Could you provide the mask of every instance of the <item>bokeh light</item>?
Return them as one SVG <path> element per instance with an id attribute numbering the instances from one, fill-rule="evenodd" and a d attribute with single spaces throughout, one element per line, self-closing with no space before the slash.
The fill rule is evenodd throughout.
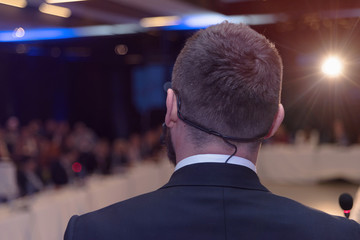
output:
<path id="1" fill-rule="evenodd" d="M 20 38 L 24 37 L 25 33 L 25 30 L 21 27 L 14 29 L 13 36 L 15 38 Z"/>
<path id="2" fill-rule="evenodd" d="M 325 61 L 323 63 L 321 68 L 323 73 L 327 76 L 330 77 L 337 77 L 342 74 L 343 66 L 343 64 L 339 57 L 333 56 L 332 56 L 325 59 Z"/>
<path id="3" fill-rule="evenodd" d="M 118 55 L 126 55 L 128 53 L 128 49 L 127 45 L 121 44 L 120 44 L 116 46 L 115 49 L 115 53 Z"/>
<path id="4" fill-rule="evenodd" d="M 78 162 L 74 162 L 72 165 L 72 170 L 76 173 L 80 173 L 82 169 L 82 165 Z"/>

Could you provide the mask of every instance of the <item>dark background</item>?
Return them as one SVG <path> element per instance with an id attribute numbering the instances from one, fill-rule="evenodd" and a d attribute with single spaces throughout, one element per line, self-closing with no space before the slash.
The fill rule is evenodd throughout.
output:
<path id="1" fill-rule="evenodd" d="M 4 124 L 7 118 L 14 115 L 18 117 L 23 125 L 34 119 L 47 120 L 47 119 L 66 120 L 73 124 L 81 120 L 95 130 L 98 135 L 110 138 L 127 137 L 133 132 L 143 132 L 162 123 L 165 111 L 165 96 L 159 82 L 170 81 L 173 62 L 186 40 L 195 30 L 181 31 L 152 30 L 144 33 L 129 35 L 15 43 L 0 43 L 0 123 Z M 284 74 L 282 99 L 286 112 L 284 124 L 291 134 L 302 128 L 314 128 L 319 130 L 322 136 L 331 135 L 333 121 L 338 118 L 344 122 L 351 142 L 356 142 L 359 134 L 360 107 L 359 72 L 359 50 L 360 45 L 358 19 L 335 19 L 329 20 L 315 19 L 307 23 L 303 18 L 275 24 L 255 26 L 253 28 L 268 37 L 278 48 L 284 63 Z M 337 81 L 328 81 L 320 71 L 321 60 L 330 53 L 335 53 L 346 59 L 344 75 Z M 156 94 L 134 95 L 136 91 L 134 83 L 138 72 L 145 71 L 142 75 L 147 86 L 154 86 Z M 156 103 L 144 108 L 137 107 L 136 96 Z M 115 49 L 120 44 L 127 45 L 128 51 L 124 56 L 116 54 Z M 324 141 L 331 141 L 331 137 L 325 137 Z"/>
<path id="2" fill-rule="evenodd" d="M 151 32 L 142 34 L 113 37 L 85 38 L 39 42 L 9 43 L 0 43 L 0 118 L 3 125 L 9 116 L 17 116 L 23 125 L 34 119 L 42 120 L 53 119 L 60 121 L 66 120 L 73 124 L 78 121 L 82 121 L 95 130 L 99 135 L 111 138 L 120 137 L 126 137 L 133 132 L 142 132 L 159 125 L 163 121 L 165 102 L 165 93 L 162 86 L 165 81 L 170 81 L 172 66 L 184 40 L 191 33 L 183 32 Z M 142 86 L 155 86 L 150 89 L 139 89 L 146 92 L 137 96 L 134 82 L 137 76 L 144 77 Z M 154 100 L 161 104 L 140 107 L 136 105 L 136 96 L 146 102 Z M 118 44 L 127 45 L 128 53 L 124 56 L 116 54 L 115 49 Z M 142 70 L 154 69 L 158 69 L 151 76 L 144 74 L 137 74 Z"/>

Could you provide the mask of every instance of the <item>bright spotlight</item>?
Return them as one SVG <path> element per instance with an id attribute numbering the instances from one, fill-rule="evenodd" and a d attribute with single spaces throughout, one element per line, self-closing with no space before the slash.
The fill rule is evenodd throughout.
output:
<path id="1" fill-rule="evenodd" d="M 339 76 L 342 72 L 343 66 L 341 60 L 337 57 L 336 57 L 332 56 L 334 57 L 330 57 L 325 60 L 322 65 L 322 72 L 326 75 L 330 77 L 335 77 Z"/>

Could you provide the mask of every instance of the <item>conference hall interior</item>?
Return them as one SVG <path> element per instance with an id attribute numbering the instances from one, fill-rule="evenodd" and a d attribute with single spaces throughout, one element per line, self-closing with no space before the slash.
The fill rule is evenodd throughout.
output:
<path id="1" fill-rule="evenodd" d="M 283 82 L 281 100 L 285 109 L 285 118 L 277 133 L 271 138 L 263 142 L 257 164 L 257 172 L 262 183 L 273 192 L 334 215 L 345 216 L 339 204 L 339 195 L 349 193 L 355 199 L 349 218 L 360 221 L 360 1 L 354 0 L 140 0 L 0 0 L 0 240 L 38 240 L 61 239 L 71 215 L 85 213 L 140 194 L 155 190 L 166 184 L 175 167 L 167 159 L 165 147 L 162 143 L 162 125 L 166 111 L 164 84 L 170 80 L 174 63 L 187 38 L 200 29 L 225 21 L 247 24 L 274 43 L 283 60 Z"/>

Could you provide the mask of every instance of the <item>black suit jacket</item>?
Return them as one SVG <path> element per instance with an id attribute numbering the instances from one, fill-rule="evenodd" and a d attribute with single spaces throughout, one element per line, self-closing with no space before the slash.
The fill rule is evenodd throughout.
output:
<path id="1" fill-rule="evenodd" d="M 65 235 L 65 240 L 160 240 L 164 239 L 173 240 L 192 240 L 273 239 L 282 239 L 301 240 L 312 239 L 341 240 L 360 239 L 360 225 L 342 217 L 336 217 L 307 207 L 289 199 L 272 194 L 261 184 L 256 174 L 248 168 L 232 164 L 206 163 L 201 163 L 184 167 L 175 172 L 168 183 L 158 190 L 107 207 L 97 211 L 80 216 L 73 216 L 68 225 Z"/>

